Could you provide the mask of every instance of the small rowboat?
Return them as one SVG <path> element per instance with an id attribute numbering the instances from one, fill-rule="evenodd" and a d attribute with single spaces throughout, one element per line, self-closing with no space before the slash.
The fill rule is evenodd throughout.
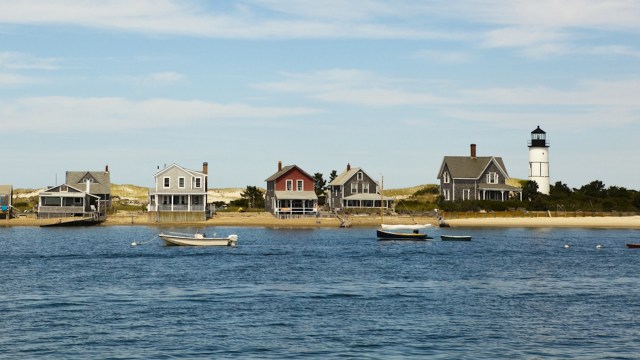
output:
<path id="1" fill-rule="evenodd" d="M 441 239 L 444 241 L 469 241 L 471 240 L 471 236 L 467 235 L 441 235 Z"/>
<path id="2" fill-rule="evenodd" d="M 177 233 L 168 233 L 164 234 L 162 233 L 158 235 L 164 241 L 167 246 L 231 246 L 235 247 L 237 243 L 238 235 L 230 235 L 227 237 L 222 238 L 216 237 L 207 237 L 202 233 L 189 234 Z"/>
<path id="3" fill-rule="evenodd" d="M 380 240 L 423 240 L 432 239 L 425 233 L 420 233 L 415 230 L 417 232 L 410 232 L 406 233 L 398 232 L 394 232 L 381 230 L 377 230 L 377 238 Z"/>
<path id="4" fill-rule="evenodd" d="M 626 244 L 628 248 L 640 248 L 640 243 L 628 243 Z"/>

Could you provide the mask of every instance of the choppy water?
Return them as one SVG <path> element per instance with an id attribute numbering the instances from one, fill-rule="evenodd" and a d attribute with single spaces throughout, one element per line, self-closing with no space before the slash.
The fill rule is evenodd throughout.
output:
<path id="1" fill-rule="evenodd" d="M 151 240 L 160 229 L 149 227 L 99 227 L 66 229 L 40 228 L 0 228 L 0 358 L 128 359 L 135 358 L 416 358 L 461 359 L 533 358 L 592 359 L 640 357 L 640 249 L 626 249 L 625 242 L 640 241 L 639 230 L 509 229 L 448 230 L 475 236 L 472 242 L 376 242 L 374 229 L 281 230 L 258 228 L 211 228 L 207 233 L 239 234 L 238 248 L 205 248 L 163 247 L 158 239 L 134 248 L 129 244 Z M 566 242 L 574 245 L 569 249 L 562 248 Z"/>

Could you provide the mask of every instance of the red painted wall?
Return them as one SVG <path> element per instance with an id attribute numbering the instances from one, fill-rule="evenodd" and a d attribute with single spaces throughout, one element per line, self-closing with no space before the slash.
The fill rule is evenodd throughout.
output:
<path id="1" fill-rule="evenodd" d="M 307 176 L 297 168 L 294 168 L 289 171 L 276 180 L 275 185 L 275 191 L 286 191 L 286 180 L 293 180 L 293 186 L 292 190 L 297 192 L 297 180 L 304 180 L 303 191 L 314 191 L 314 185 L 312 177 Z"/>

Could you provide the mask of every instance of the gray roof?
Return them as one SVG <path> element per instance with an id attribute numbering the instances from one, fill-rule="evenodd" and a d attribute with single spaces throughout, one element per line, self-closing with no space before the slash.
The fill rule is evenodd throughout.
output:
<path id="1" fill-rule="evenodd" d="M 314 178 L 313 177 L 296 165 L 287 165 L 289 166 L 284 166 L 281 170 L 275 173 L 265 180 L 265 181 L 269 182 L 270 181 L 275 181 L 286 173 L 294 168 L 296 168 L 304 174 L 310 178 Z"/>
<path id="2" fill-rule="evenodd" d="M 479 190 L 486 190 L 503 191 L 507 191 L 522 192 L 521 188 L 508 185 L 504 184 L 489 184 L 483 183 L 478 185 Z"/>
<path id="3" fill-rule="evenodd" d="M 12 185 L 0 185 L 0 194 L 11 194 L 12 192 Z"/>
<path id="4" fill-rule="evenodd" d="M 287 200 L 318 200 L 317 196 L 314 191 L 275 191 L 275 197 L 280 200 L 286 199 Z"/>
<path id="5" fill-rule="evenodd" d="M 360 194 L 356 194 L 343 198 L 346 200 L 352 200 L 371 201 L 377 201 L 381 200 L 381 196 L 379 194 L 365 193 L 358 193 Z M 395 199 L 396 198 L 390 197 L 386 197 L 385 195 L 384 200 L 389 201 L 394 201 Z"/>
<path id="6" fill-rule="evenodd" d="M 91 194 L 110 194 L 110 173 L 105 171 L 66 171 L 66 179 L 65 183 L 73 187 L 84 190 L 86 188 L 85 181 L 87 179 L 91 180 L 90 191 Z"/>
<path id="7" fill-rule="evenodd" d="M 438 174 L 438 178 L 441 178 L 446 164 L 452 178 L 457 179 L 476 179 L 482 176 L 483 173 L 492 161 L 495 162 L 505 177 L 508 178 L 509 176 L 503 161 L 501 157 L 477 157 L 473 158 L 468 156 L 445 156 Z"/>
<path id="8" fill-rule="evenodd" d="M 345 184 L 345 183 L 359 172 L 363 172 L 367 177 L 373 180 L 361 167 L 354 167 L 356 168 L 351 168 L 348 170 L 346 169 L 336 177 L 333 181 L 329 183 L 329 186 L 340 186 Z"/>

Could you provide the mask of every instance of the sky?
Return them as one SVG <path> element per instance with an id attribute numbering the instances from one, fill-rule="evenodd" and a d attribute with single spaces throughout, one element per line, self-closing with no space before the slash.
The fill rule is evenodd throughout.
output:
<path id="1" fill-rule="evenodd" d="M 548 133 L 551 183 L 560 181 L 575 189 L 596 179 L 610 185 L 640 190 L 640 158 L 637 141 L 640 137 L 640 0 L 472 0 L 440 1 L 378 0 L 320 1 L 274 0 L 213 1 L 195 0 L 19 0 L 0 0 L 0 131 L 2 138 L 0 182 L 19 188 L 40 188 L 63 183 L 65 171 L 103 170 L 108 164 L 112 183 L 152 187 L 156 170 L 172 163 L 197 171 L 208 161 L 210 188 L 265 186 L 265 179 L 277 171 L 277 162 L 297 165 L 310 174 L 344 170 L 348 163 L 383 181 L 386 189 L 436 183 L 443 156 L 468 156 L 470 144 L 477 144 L 478 156 L 502 156 L 511 178 L 528 178 L 528 141 L 537 125 Z"/>

